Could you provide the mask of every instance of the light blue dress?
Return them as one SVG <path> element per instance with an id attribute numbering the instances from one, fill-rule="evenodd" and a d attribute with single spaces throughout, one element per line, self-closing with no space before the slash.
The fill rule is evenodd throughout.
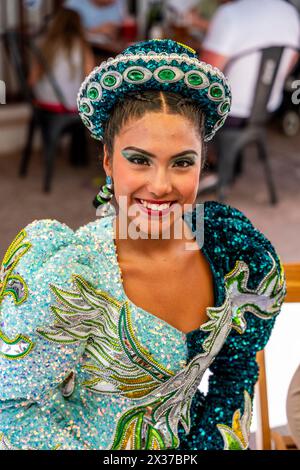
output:
<path id="1" fill-rule="evenodd" d="M 207 310 L 210 320 L 197 329 L 185 334 L 153 314 L 138 307 L 129 300 L 124 291 L 115 248 L 113 218 L 109 216 L 92 222 L 75 231 L 55 220 L 38 220 L 28 225 L 15 239 L 5 255 L 0 272 L 0 442 L 1 449 L 227 449 L 247 449 L 251 419 L 253 389 L 259 373 L 255 359 L 256 352 L 265 346 L 285 295 L 285 280 L 280 260 L 271 244 L 240 211 L 216 202 L 206 202 L 204 210 L 204 244 L 202 250 L 210 264 L 214 279 L 215 304 Z M 212 372 L 207 396 L 197 388 L 207 368 Z M 195 213 L 186 216 L 186 221 L 196 235 Z"/>

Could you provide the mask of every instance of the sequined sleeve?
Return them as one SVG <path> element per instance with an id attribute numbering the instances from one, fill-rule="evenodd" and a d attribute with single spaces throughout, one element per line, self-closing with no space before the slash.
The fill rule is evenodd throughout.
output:
<path id="1" fill-rule="evenodd" d="M 248 268 L 249 278 L 243 279 L 240 274 L 239 282 L 248 289 L 257 293 L 257 303 L 252 295 L 251 303 L 241 305 L 242 293 L 232 293 L 233 307 L 232 329 L 226 341 L 210 367 L 209 388 L 206 396 L 200 393 L 195 397 L 193 405 L 194 411 L 190 435 L 183 436 L 182 447 L 195 450 L 223 449 L 230 450 L 244 450 L 249 448 L 249 440 L 254 387 L 259 375 L 255 354 L 266 346 L 286 293 L 285 277 L 280 259 L 270 241 L 239 211 L 222 204 L 211 203 L 218 221 L 216 229 L 219 233 L 218 258 L 222 264 L 224 274 L 234 271 L 238 259 L 244 263 L 245 273 Z M 261 311 L 259 305 L 272 305 L 266 313 L 262 307 Z M 212 222 L 217 219 L 210 214 Z M 268 301 L 272 296 L 272 302 Z"/>
<path id="2" fill-rule="evenodd" d="M 78 365 L 85 345 L 63 343 L 59 345 L 45 340 L 38 332 L 38 328 L 45 328 L 53 322 L 54 315 L 51 308 L 54 298 L 50 287 L 54 284 L 59 287 L 70 287 L 72 274 L 82 274 L 87 279 L 93 281 L 93 273 L 89 266 L 89 260 L 85 248 L 74 242 L 74 232 L 65 225 L 53 220 L 40 220 L 32 223 L 19 233 L 5 254 L 0 271 L 0 312 L 1 316 L 0 347 L 0 448 L 8 448 L 27 449 L 82 448 L 83 444 L 78 441 L 75 436 L 70 434 L 64 425 L 63 417 L 57 414 L 50 403 L 63 399 L 61 389 L 65 379 L 71 376 Z"/>

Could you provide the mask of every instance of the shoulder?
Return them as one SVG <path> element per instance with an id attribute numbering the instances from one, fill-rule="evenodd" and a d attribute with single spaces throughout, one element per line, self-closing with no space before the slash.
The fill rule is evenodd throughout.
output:
<path id="1" fill-rule="evenodd" d="M 48 342 L 38 333 L 37 328 L 47 328 L 55 323 L 55 315 L 52 308 L 55 303 L 55 296 L 51 286 L 63 288 L 72 292 L 72 274 L 79 274 L 89 281 L 93 283 L 95 275 L 88 260 L 89 253 L 77 242 L 74 231 L 65 224 L 49 219 L 35 220 L 22 229 L 9 246 L 4 256 L 0 271 L 0 312 L 2 320 L 0 334 L 0 371 L 5 371 L 1 378 L 5 385 L 0 394 L 1 399 L 11 398 L 13 392 L 14 398 L 40 396 L 54 383 L 58 384 L 77 363 L 81 354 L 81 349 L 75 344 L 61 346 Z M 12 390 L 11 384 L 15 382 L 17 376 L 18 386 Z M 9 367 L 12 359 L 15 367 Z"/>
<path id="2" fill-rule="evenodd" d="M 235 4 L 228 3 L 219 7 L 211 20 L 207 33 L 203 42 L 203 49 L 213 51 L 225 55 L 231 55 L 234 51 L 233 47 L 237 44 L 233 41 L 236 39 L 237 33 L 236 21 Z"/>
<path id="3" fill-rule="evenodd" d="M 282 22 L 281 34 L 283 35 L 283 39 L 286 39 L 286 44 L 291 44 L 291 40 L 293 46 L 298 49 L 299 47 L 299 43 L 300 25 L 299 16 L 298 12 L 292 4 L 287 2 L 278 2 L 277 7 L 276 15 L 278 19 Z M 283 28 L 287 21 L 288 25 L 289 23 L 289 28 Z"/>
<path id="4" fill-rule="evenodd" d="M 70 244 L 71 244 L 74 238 L 74 233 L 72 229 L 65 224 L 58 222 L 60 221 L 49 219 L 42 219 L 33 221 L 22 229 L 13 240 L 6 253 L 6 258 L 9 253 L 12 255 L 15 250 L 18 257 L 18 267 L 23 266 L 23 256 L 26 244 L 26 264 L 37 268 L 44 262 L 60 250 Z"/>
<path id="5" fill-rule="evenodd" d="M 53 320 L 50 308 L 53 302 L 52 286 L 69 290 L 73 290 L 73 275 L 79 275 L 92 284 L 97 283 L 97 274 L 95 268 L 96 263 L 94 254 L 90 247 L 91 241 L 87 239 L 81 239 L 77 237 L 77 233 L 65 224 L 55 220 L 43 219 L 34 221 L 22 229 L 9 246 L 4 256 L 0 270 L 0 311 L 6 319 L 6 327 L 5 334 L 12 335 L 14 330 L 14 323 L 18 322 L 21 331 L 32 334 L 35 327 L 47 324 Z"/>
<path id="6" fill-rule="evenodd" d="M 90 240 L 86 236 L 86 239 L 80 239 L 75 231 L 65 224 L 56 220 L 48 219 L 42 219 L 33 221 L 22 229 L 14 239 L 8 248 L 4 256 L 1 268 L 2 277 L 7 280 L 17 275 L 22 277 L 22 282 L 31 286 L 42 285 L 42 282 L 51 278 L 51 281 L 64 282 L 69 279 L 73 272 L 80 274 L 89 274 L 89 267 L 92 263 L 92 255 L 89 249 Z"/>
<path id="7" fill-rule="evenodd" d="M 232 3 L 225 3 L 227 4 L 220 5 L 217 9 L 212 18 L 213 21 L 218 21 L 224 18 L 225 18 L 229 17 L 231 13 L 236 11 L 236 5 L 235 5 Z"/>
<path id="8" fill-rule="evenodd" d="M 237 16 L 239 16 L 239 7 L 238 3 L 232 2 L 228 2 L 230 3 L 223 4 L 218 7 L 212 18 L 210 27 L 216 28 L 214 27 L 219 26 L 225 29 L 226 29 L 226 23 L 224 26 L 224 22 L 226 22 L 228 27 L 228 21 L 231 26 L 235 26 Z"/>
<path id="9" fill-rule="evenodd" d="M 292 2 L 284 2 L 278 1 L 280 2 L 276 2 L 276 8 L 274 9 L 275 4 L 273 7 L 274 11 L 271 13 L 276 13 L 279 15 L 283 15 L 287 18 L 294 22 L 296 21 L 299 22 L 298 12 L 298 8 L 293 5 Z"/>
<path id="10" fill-rule="evenodd" d="M 258 229 L 252 223 L 241 211 L 229 205 L 213 201 L 206 201 L 204 204 L 204 243 L 214 260 L 226 274 L 233 269 L 238 261 L 246 263 L 250 272 L 249 283 L 249 288 L 254 288 L 267 273 L 274 267 L 274 262 L 278 275 L 282 270 L 280 258 L 269 239 Z"/>
<path id="11" fill-rule="evenodd" d="M 104 219 L 99 219 L 88 223 L 74 230 L 64 223 L 58 221 L 53 219 L 43 219 L 39 220 L 35 220 L 23 228 L 12 243 L 14 246 L 15 240 L 21 238 L 29 244 L 29 253 L 39 253 L 39 256 L 43 258 L 48 258 L 54 255 L 59 251 L 72 245 L 78 247 L 85 244 L 88 245 L 97 238 L 106 238 L 109 227 L 108 221 Z"/>
<path id="12" fill-rule="evenodd" d="M 97 247 L 101 249 L 101 242 L 113 237 L 113 226 L 112 217 L 108 216 L 103 218 L 97 219 L 92 221 L 87 224 L 80 227 L 75 231 L 75 238 L 77 243 L 93 245 L 97 245 Z"/>

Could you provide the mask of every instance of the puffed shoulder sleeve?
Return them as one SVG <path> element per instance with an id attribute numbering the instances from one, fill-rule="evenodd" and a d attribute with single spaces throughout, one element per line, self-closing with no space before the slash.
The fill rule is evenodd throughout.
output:
<path id="1" fill-rule="evenodd" d="M 0 447 L 33 448 L 39 441 L 39 448 L 53 448 L 57 445 L 66 448 L 80 448 L 79 444 L 57 421 L 47 406 L 50 396 L 77 366 L 84 349 L 84 342 L 50 342 L 42 333 L 54 323 L 55 292 L 71 287 L 73 274 L 82 275 L 87 281 L 94 282 L 94 274 L 91 268 L 88 250 L 76 240 L 73 231 L 65 225 L 53 220 L 38 220 L 28 225 L 17 235 L 4 256 L 0 273 L 0 416 Z"/>
<path id="2" fill-rule="evenodd" d="M 254 387 L 259 375 L 255 354 L 266 346 L 286 293 L 285 277 L 281 261 L 270 241 L 258 230 L 242 212 L 227 205 L 211 202 L 206 211 L 206 235 L 210 244 L 210 254 L 218 271 L 222 273 L 224 290 L 231 304 L 232 316 L 231 329 L 223 346 L 210 366 L 209 389 L 195 420 L 189 442 L 193 449 L 214 449 L 245 450 L 249 448 L 249 438 L 254 391 Z"/>

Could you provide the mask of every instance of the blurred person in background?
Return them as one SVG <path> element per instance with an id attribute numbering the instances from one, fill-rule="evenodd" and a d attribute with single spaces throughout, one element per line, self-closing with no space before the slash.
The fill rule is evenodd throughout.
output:
<path id="1" fill-rule="evenodd" d="M 188 0 L 184 2 L 177 0 L 166 0 L 164 5 L 165 21 L 167 28 L 167 32 L 163 31 L 162 36 L 151 35 L 152 38 L 168 36 L 177 41 L 188 44 L 191 47 L 196 50 L 200 49 L 202 41 L 208 28 L 209 22 L 209 16 L 208 14 L 211 9 L 206 7 L 211 3 L 206 0 Z"/>
<path id="2" fill-rule="evenodd" d="M 85 34 L 82 26 L 79 14 L 72 10 L 63 8 L 58 10 L 40 46 L 42 55 L 49 71 L 58 85 L 64 99 L 64 104 L 69 111 L 77 112 L 76 100 L 79 87 L 85 75 L 89 73 L 94 67 L 94 60 L 92 52 L 85 38 Z M 64 111 L 46 74 L 42 67 L 34 61 L 29 78 L 29 85 L 33 88 L 35 97 L 40 105 L 51 108 L 54 111 Z"/>
<path id="3" fill-rule="evenodd" d="M 184 2 L 177 0 L 167 0 L 167 10 L 169 11 L 169 15 L 173 15 L 177 20 L 177 22 L 183 23 L 189 30 L 190 34 L 197 37 L 201 40 L 203 36 L 207 30 L 209 26 L 210 20 L 212 16 L 218 5 L 218 0 L 188 0 Z"/>
<path id="4" fill-rule="evenodd" d="M 94 67 L 94 58 L 91 50 L 85 38 L 85 34 L 79 14 L 72 10 L 61 8 L 54 17 L 45 36 L 40 45 L 42 55 L 45 61 L 47 71 L 42 69 L 40 64 L 34 61 L 32 65 L 29 77 L 29 84 L 33 90 L 37 105 L 52 112 L 62 113 L 67 111 L 77 113 L 76 99 L 79 87 L 85 75 L 91 72 Z M 71 161 L 75 162 L 79 162 L 84 154 L 85 144 L 85 130 L 79 122 L 72 133 L 71 150 Z M 59 99 L 53 86 L 49 78 L 49 73 L 60 91 L 63 99 L 63 104 Z"/>
<path id="5" fill-rule="evenodd" d="M 224 127 L 244 127 L 251 112 L 260 62 L 260 53 L 255 51 L 269 46 L 286 46 L 272 91 L 268 105 L 268 109 L 271 113 L 278 109 L 281 103 L 284 85 L 287 75 L 298 59 L 298 54 L 291 48 L 299 48 L 300 38 L 299 18 L 296 8 L 284 0 L 238 0 L 234 1 L 222 0 L 220 5 L 210 23 L 207 34 L 202 45 L 201 60 L 210 63 L 226 73 L 231 85 L 233 98 L 231 111 Z M 232 61 L 236 57 L 251 50 L 255 52 Z M 235 171 L 240 172 L 241 160 Z"/>
<path id="6" fill-rule="evenodd" d="M 109 39 L 115 39 L 119 34 L 121 25 L 125 17 L 126 9 L 125 0 L 67 0 L 64 4 L 64 6 L 73 10 L 79 13 L 84 27 L 88 33 L 95 34 L 100 34 Z"/>
<path id="7" fill-rule="evenodd" d="M 220 1 L 218 0 L 198 0 L 193 2 L 193 5 L 188 10 L 185 16 L 185 20 L 189 25 L 192 29 L 197 29 L 203 34 L 205 34 L 209 28 L 210 22 L 215 12 L 219 5 Z"/>

